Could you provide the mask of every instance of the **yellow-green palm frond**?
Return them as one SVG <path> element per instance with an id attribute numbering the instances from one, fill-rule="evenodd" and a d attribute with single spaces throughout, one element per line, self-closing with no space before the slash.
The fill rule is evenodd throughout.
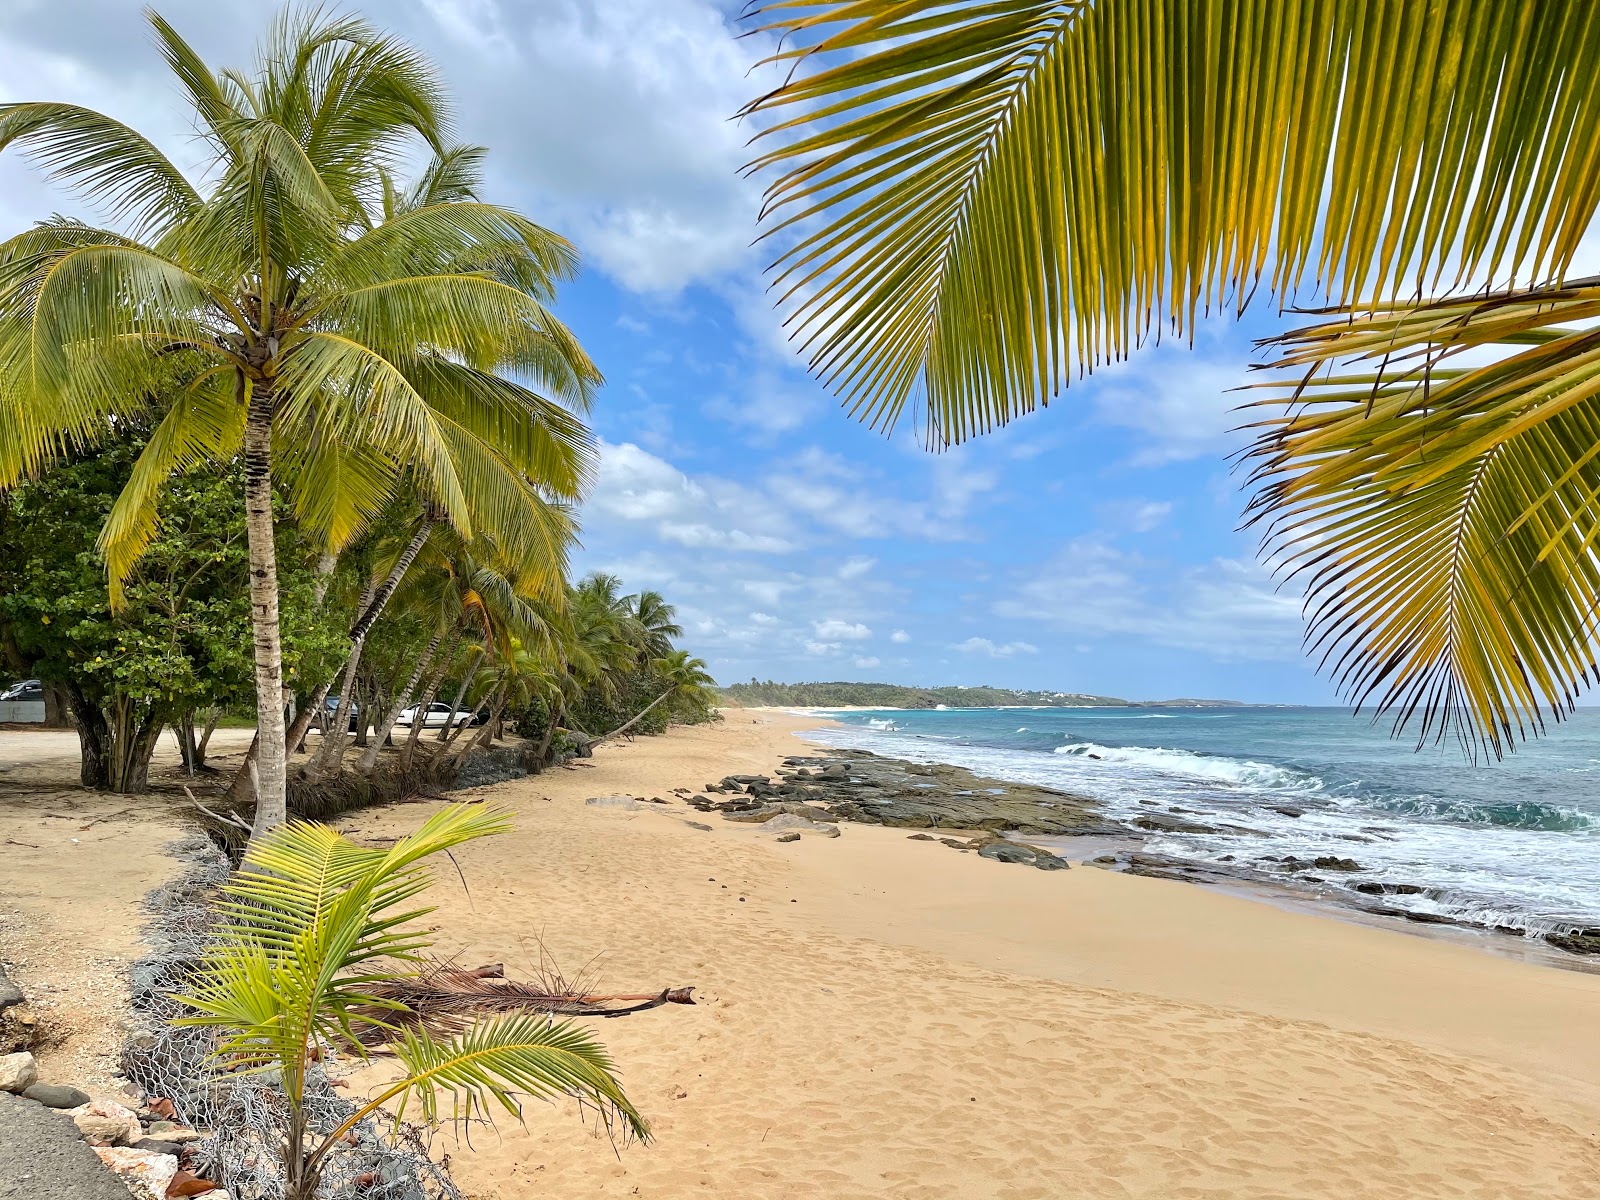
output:
<path id="1" fill-rule="evenodd" d="M 47 177 L 70 188 L 99 209 L 110 222 L 124 224 L 135 237 L 153 234 L 185 218 L 200 207 L 201 199 L 184 175 L 147 139 L 121 123 L 92 110 L 64 103 L 31 102 L 0 105 L 0 152 L 11 146 L 19 147 L 47 172 Z"/>
<path id="2" fill-rule="evenodd" d="M 745 111 L 770 123 L 755 170 L 779 172 L 767 190 L 767 235 L 785 239 L 773 287 L 794 310 L 789 323 L 812 368 L 862 419 L 886 428 L 920 398 L 932 446 L 961 442 L 1048 402 L 1075 372 L 1124 355 L 1152 333 L 1191 331 L 1199 309 L 1244 304 L 1260 283 L 1290 296 L 1310 277 L 1340 302 L 1390 298 L 1444 281 L 1561 278 L 1600 199 L 1600 9 L 1584 0 L 1534 4 L 1476 0 L 1426 6 L 1409 0 L 1194 0 L 983 0 L 767 0 L 753 6 L 764 29 L 785 35 L 777 60 L 792 77 Z"/>
<path id="3" fill-rule="evenodd" d="M 425 932 L 407 925 L 430 910 L 394 911 L 429 886 L 425 858 L 509 827 L 505 815 L 492 807 L 452 805 L 434 814 L 419 830 L 386 851 L 356 846 L 331 828 L 297 821 L 253 839 L 242 868 L 223 890 L 224 925 L 182 1000 L 195 1012 L 182 1023 L 216 1028 L 223 1034 L 217 1052 L 241 1066 L 279 1065 L 291 1099 L 297 1100 L 307 1054 L 317 1039 L 341 1038 L 359 1049 L 354 1024 L 382 1024 L 373 1012 L 391 1006 L 368 993 L 368 984 L 388 977 L 391 971 L 371 965 L 380 959 L 403 960 L 428 944 Z"/>
<path id="4" fill-rule="evenodd" d="M 119 608 L 124 584 L 158 529 L 158 494 L 171 476 L 206 461 L 225 462 L 236 453 L 242 440 L 245 412 L 234 396 L 234 369 L 229 365 L 206 368 L 181 388 L 165 390 L 169 405 L 135 463 L 129 479 L 114 504 L 99 535 L 98 547 L 105 558 L 112 605 Z"/>
<path id="5" fill-rule="evenodd" d="M 1578 689 L 1593 680 L 1600 632 L 1600 354 L 1600 284 L 1586 280 L 1572 285 L 1396 307 L 1325 321 L 1279 339 L 1276 396 L 1257 407 L 1265 413 L 1251 454 L 1258 491 L 1251 516 L 1265 527 L 1268 554 L 1306 588 L 1310 644 L 1349 699 L 1415 728 L 1420 740 L 1454 734 L 1496 756 L 1572 707 Z"/>
<path id="6" fill-rule="evenodd" d="M 615 1077 L 615 1067 L 602 1047 L 582 1027 L 535 1013 L 521 1012 L 480 1020 L 464 1033 L 446 1040 L 437 1040 L 421 1029 L 409 1029 L 393 1047 L 408 1075 L 395 1093 L 417 1101 L 427 1122 L 440 1120 L 439 1092 L 450 1094 L 454 1120 L 484 1119 L 497 1105 L 519 1119 L 522 1115 L 518 1095 L 544 1100 L 567 1095 L 595 1108 L 608 1119 L 620 1119 L 630 1134 L 648 1141 L 649 1125 L 626 1096 Z M 406 1105 L 403 1100 L 397 1115 L 403 1117 Z"/>
<path id="7" fill-rule="evenodd" d="M 410 467 L 420 484 L 466 536 L 472 531 L 471 511 L 443 425 L 404 373 L 382 354 L 351 338 L 325 330 L 303 335 L 291 354 L 286 356 L 278 381 L 289 395 L 283 418 L 291 427 L 316 428 L 321 436 L 360 441 Z"/>
<path id="8" fill-rule="evenodd" d="M 495 450 L 553 498 L 577 500 L 595 470 L 598 460 L 593 438 L 587 427 L 567 409 L 497 374 L 479 371 L 434 354 L 405 363 L 406 374 L 436 413 Z"/>
<path id="9" fill-rule="evenodd" d="M 385 513 L 395 496 L 403 469 L 395 457 L 369 442 L 340 436 L 335 422 L 318 424 L 313 414 L 306 422 L 284 418 L 274 434 L 274 457 L 286 477 L 297 482 L 290 492 L 295 520 L 303 533 L 325 550 L 338 554 L 364 533 Z"/>

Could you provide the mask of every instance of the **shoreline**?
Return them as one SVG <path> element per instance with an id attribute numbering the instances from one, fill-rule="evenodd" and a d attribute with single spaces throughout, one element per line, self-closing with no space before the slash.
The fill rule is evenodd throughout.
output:
<path id="1" fill-rule="evenodd" d="M 613 746 L 579 767 L 477 790 L 516 809 L 518 828 L 460 855 L 470 894 L 444 882 L 434 891 L 441 950 L 522 974 L 540 953 L 569 968 L 599 958 L 605 984 L 627 991 L 694 984 L 699 1004 L 596 1024 L 631 1093 L 655 1124 L 655 1143 L 618 1152 L 579 1129 L 570 1104 L 529 1110 L 527 1126 L 440 1140 L 463 1187 L 484 1199 L 705 1196 L 743 1200 L 1098 1196 L 1381 1197 L 1592 1197 L 1600 1166 L 1600 1032 L 1593 1028 L 1600 978 L 1545 969 L 1441 941 L 1327 919 L 1189 885 L 1086 869 L 1031 871 L 908 839 L 909 830 L 849 823 L 836 839 L 805 832 L 787 844 L 752 825 L 702 818 L 673 795 L 734 773 L 771 772 L 817 723 L 810 717 L 736 712 L 724 723 Z M 421 819 L 425 806 L 354 813 L 345 823 L 356 838 L 391 836 Z M 585 805 L 586 797 L 624 794 L 669 802 L 615 810 Z M 352 1079 L 352 1095 L 376 1082 L 365 1072 Z"/>

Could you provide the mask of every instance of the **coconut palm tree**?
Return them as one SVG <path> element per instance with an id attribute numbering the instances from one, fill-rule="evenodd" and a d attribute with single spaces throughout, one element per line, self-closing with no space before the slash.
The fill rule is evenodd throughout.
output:
<path id="1" fill-rule="evenodd" d="M 650 662 L 651 676 L 665 685 L 664 690 L 641 710 L 623 724 L 591 742 L 590 748 L 625 733 L 656 707 L 670 699 L 690 701 L 701 706 L 709 706 L 713 701 L 714 680 L 710 675 L 704 660 L 691 656 L 685 650 L 670 650 L 664 655 Z"/>
<path id="2" fill-rule="evenodd" d="M 548 407 L 520 378 L 566 401 L 586 401 L 599 377 L 575 340 L 548 310 L 555 282 L 572 274 L 577 260 L 569 243 L 508 209 L 455 197 L 444 184 L 471 165 L 473 153 L 451 148 L 441 81 L 424 57 L 359 20 L 314 12 L 281 16 L 261 46 L 254 72 L 211 70 L 163 19 L 150 15 L 162 52 L 188 102 L 207 158 L 199 188 L 148 140 L 110 117 L 72 105 L 34 102 L 0 106 L 0 149 L 16 146 L 99 208 L 110 229 L 56 219 L 12 238 L 0 253 L 0 486 L 38 467 L 58 445 L 96 439 L 114 418 L 176 372 L 182 379 L 101 538 L 114 591 L 153 533 L 156 494 L 165 477 L 203 459 L 241 457 L 245 471 L 259 740 L 256 831 L 284 821 L 286 746 L 273 527 L 275 481 L 286 482 L 294 516 L 333 550 L 345 545 L 380 513 L 403 479 L 464 537 L 492 510 L 497 529 L 510 530 L 527 507 L 527 490 L 502 485 L 517 474 L 537 480 L 549 465 L 550 432 L 530 415 Z M 402 204 L 393 173 L 420 146 L 439 159 Z M 448 199 L 427 204 L 434 182 Z"/>
<path id="3" fill-rule="evenodd" d="M 634 1135 L 649 1136 L 646 1123 L 627 1099 L 603 1050 L 583 1029 L 531 1011 L 481 1018 L 456 1037 L 438 1039 L 423 1025 L 394 1025 L 395 1005 L 379 995 L 385 982 L 402 976 L 430 942 L 416 922 L 432 909 L 407 907 L 431 882 L 426 859 L 469 841 L 509 829 L 507 814 L 486 804 L 445 806 L 389 850 L 360 847 L 324 824 L 294 822 L 253 838 L 243 864 L 224 889 L 223 922 L 181 1000 L 194 1012 L 179 1023 L 215 1028 L 220 1035 L 217 1054 L 234 1068 L 279 1070 L 290 1116 L 283 1147 L 287 1200 L 311 1200 L 324 1165 L 351 1129 L 390 1102 L 414 1099 L 429 1122 L 439 1119 L 438 1090 L 451 1093 L 457 1119 L 489 1117 L 495 1104 L 520 1117 L 517 1093 L 537 1097 L 573 1096 L 621 1120 Z M 333 1129 L 311 1127 L 305 1109 L 308 1070 L 328 1047 L 363 1056 L 375 1043 L 384 1045 L 400 1063 L 401 1075 Z"/>
<path id="4" fill-rule="evenodd" d="M 671 650 L 673 641 L 683 635 L 683 629 L 677 622 L 676 610 L 658 591 L 644 590 L 626 598 L 631 616 L 638 626 L 643 645 L 643 652 L 646 657 L 662 657 Z"/>
<path id="5" fill-rule="evenodd" d="M 780 40 L 786 83 L 745 110 L 768 125 L 755 169 L 776 172 L 767 190 L 766 235 L 782 240 L 774 280 L 795 339 L 815 371 L 864 422 L 890 429 L 913 402 L 930 447 L 952 446 L 1048 404 L 1070 380 L 1161 335 L 1188 336 L 1202 310 L 1243 309 L 1257 292 L 1325 306 L 1318 320 L 1265 350 L 1282 388 L 1268 397 L 1251 455 L 1261 490 L 1252 509 L 1275 561 L 1307 585 L 1311 644 L 1350 698 L 1415 724 L 1422 739 L 1452 730 L 1497 755 L 1549 714 L 1562 715 L 1594 668 L 1600 572 L 1592 547 L 1600 533 L 1600 279 L 1574 278 L 1573 262 L 1600 198 L 1600 8 L 1585 0 L 1419 4 L 1409 0 L 1192 0 L 757 0 L 757 22 Z"/>

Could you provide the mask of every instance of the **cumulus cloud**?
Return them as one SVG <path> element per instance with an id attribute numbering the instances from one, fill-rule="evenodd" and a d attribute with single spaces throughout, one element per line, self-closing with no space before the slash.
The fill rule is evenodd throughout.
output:
<path id="1" fill-rule="evenodd" d="M 895 629 L 891 635 L 890 640 L 895 643 L 900 644 L 909 643 L 912 639 L 910 634 L 906 631 L 902 629 Z"/>
<path id="2" fill-rule="evenodd" d="M 1038 653 L 1038 647 L 1024 641 L 1015 641 L 999 644 L 987 638 L 974 636 L 953 647 L 964 653 L 987 656 L 993 658 L 1007 658 L 1019 655 L 1032 655 Z"/>
<path id="3" fill-rule="evenodd" d="M 865 669 L 876 667 L 880 665 L 880 659 L 874 656 L 856 657 L 853 661 L 854 666 L 858 668 Z"/>
<path id="4" fill-rule="evenodd" d="M 872 630 L 864 624 L 846 622 L 835 618 L 813 623 L 814 630 L 818 638 L 825 641 L 844 640 L 863 640 L 872 636 Z"/>

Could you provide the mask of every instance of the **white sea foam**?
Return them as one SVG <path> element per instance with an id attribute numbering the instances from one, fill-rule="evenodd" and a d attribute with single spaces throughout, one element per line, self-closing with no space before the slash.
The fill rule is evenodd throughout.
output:
<path id="1" fill-rule="evenodd" d="M 1188 751 L 1149 747 L 1107 747 L 1090 741 L 1058 746 L 1053 753 L 1127 766 L 1217 783 L 1270 791 L 1312 791 L 1321 789 L 1322 781 L 1314 776 L 1274 765 L 1220 756 L 1199 755 Z"/>
<path id="2" fill-rule="evenodd" d="M 868 718 L 867 725 L 871 728 L 882 731 L 897 731 L 898 727 L 893 719 Z"/>

